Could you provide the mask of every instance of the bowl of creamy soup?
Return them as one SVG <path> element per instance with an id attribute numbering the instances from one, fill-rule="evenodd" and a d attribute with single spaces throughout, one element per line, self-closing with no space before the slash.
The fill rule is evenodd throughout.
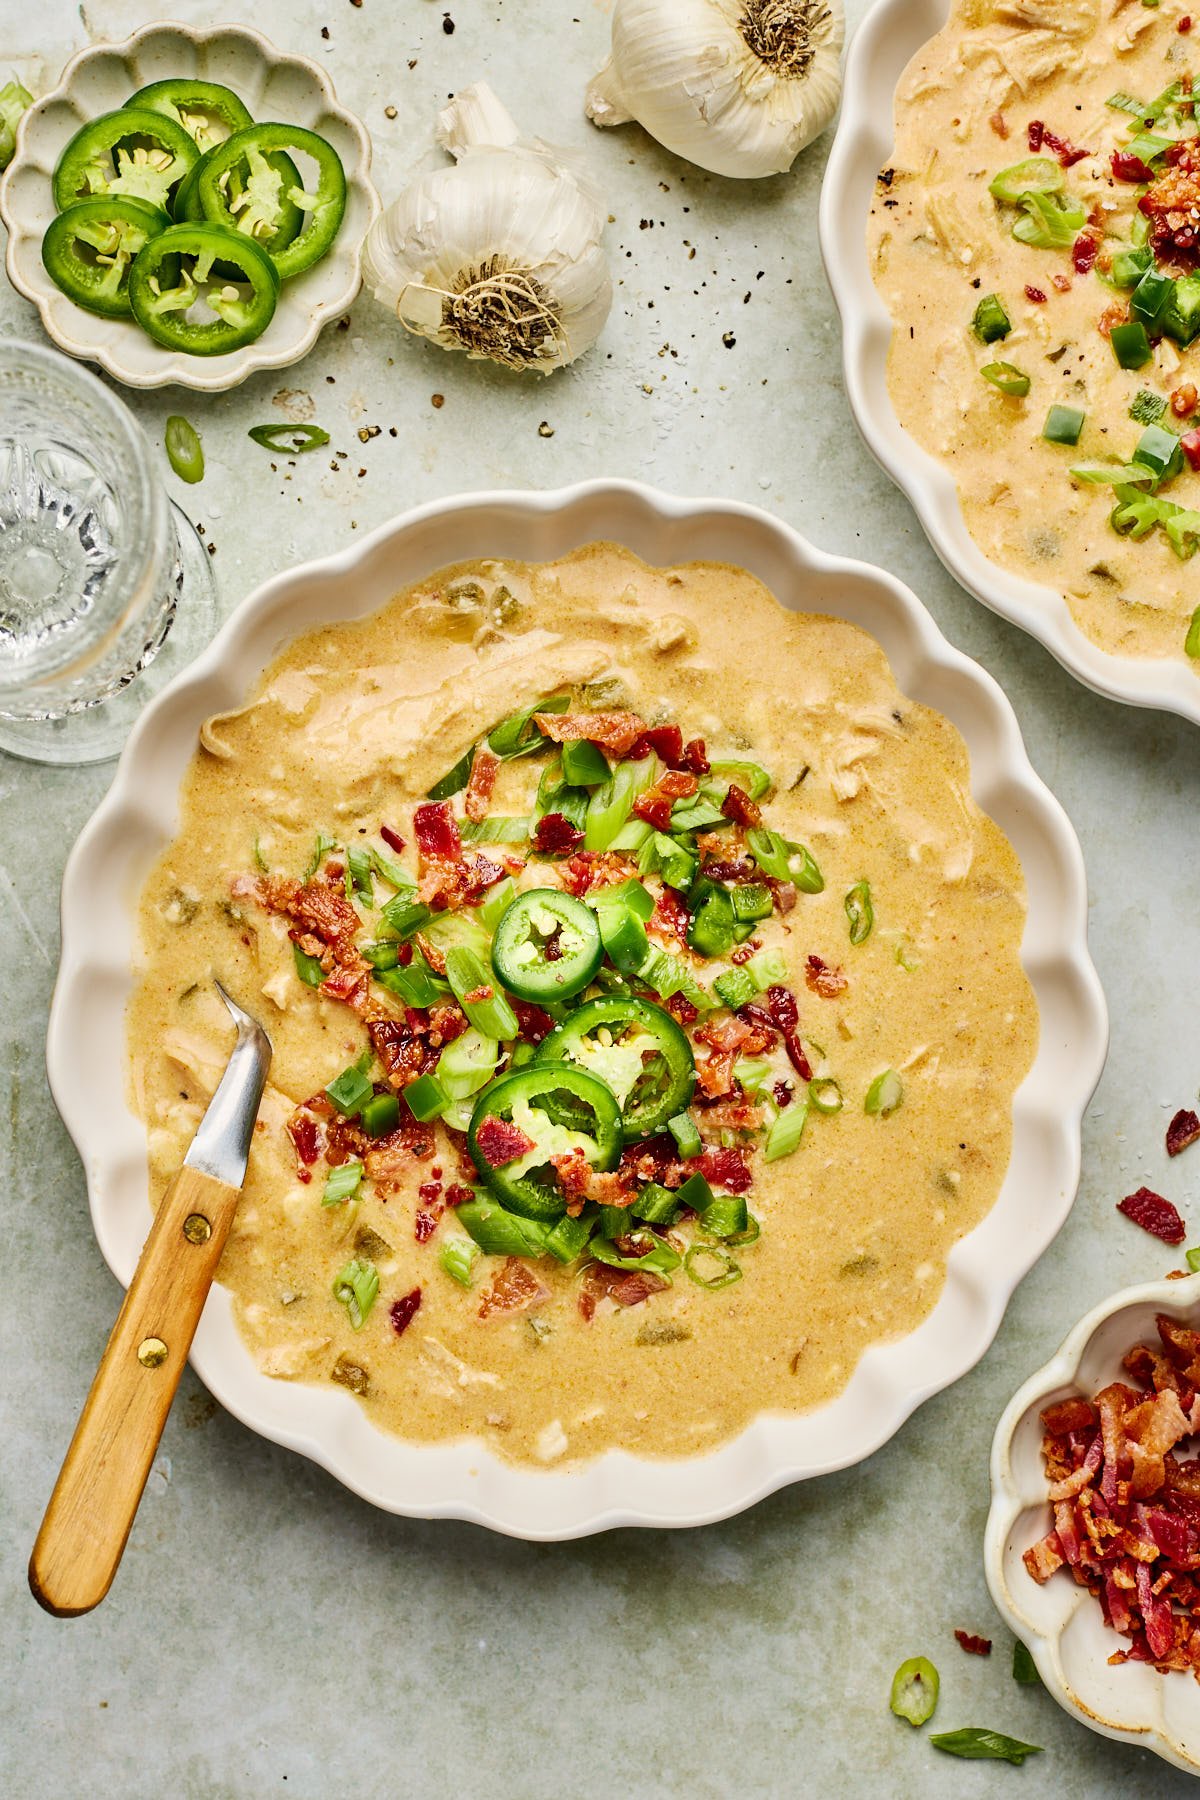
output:
<path id="1" fill-rule="evenodd" d="M 822 198 L 822 247 L 843 318 L 849 396 L 869 446 L 912 499 L 942 560 L 982 601 L 1034 633 L 1084 682 L 1114 697 L 1200 717 L 1200 596 L 1193 559 L 1200 540 L 1200 148 L 1192 87 L 1191 16 L 1182 0 L 1146 7 L 1113 0 L 884 0 L 858 36 L 847 77 L 847 102 Z"/>
<path id="2" fill-rule="evenodd" d="M 385 527 L 350 554 L 286 573 L 246 602 L 204 659 L 147 712 L 64 877 L 64 947 L 47 1051 L 53 1092 L 85 1161 L 100 1248 L 127 1280 L 153 1204 L 185 1150 L 228 1052 L 212 975 L 262 1018 L 276 1047 L 240 1210 L 193 1353 L 211 1391 L 254 1428 L 311 1456 L 376 1504 L 409 1514 L 463 1516 L 527 1537 L 566 1537 L 617 1523 L 688 1524 L 725 1515 L 782 1483 L 860 1459 L 987 1348 L 1012 1288 L 1060 1225 L 1076 1191 L 1080 1117 L 1104 1059 L 1105 1012 L 1086 949 L 1083 867 L 1069 823 L 1030 769 L 1009 707 L 991 680 L 947 645 L 913 595 L 877 570 L 824 557 L 766 514 L 606 482 L 552 495 L 485 496 L 431 506 Z"/>

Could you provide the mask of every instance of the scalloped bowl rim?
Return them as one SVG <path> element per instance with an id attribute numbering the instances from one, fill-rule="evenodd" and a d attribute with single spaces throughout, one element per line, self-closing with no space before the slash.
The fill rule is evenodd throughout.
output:
<path id="1" fill-rule="evenodd" d="M 894 104 L 896 88 L 913 54 L 945 25 L 952 0 L 878 0 L 856 34 L 847 57 L 843 108 L 820 194 L 819 237 L 823 261 L 843 325 L 843 369 L 849 403 L 868 449 L 912 504 L 933 548 L 952 575 L 984 605 L 1032 635 L 1075 677 L 1099 694 L 1130 704 L 1172 711 L 1200 725 L 1200 680 L 1183 659 L 1128 657 L 1104 651 L 1077 626 L 1062 595 L 1050 587 L 1020 578 L 985 556 L 967 530 L 952 475 L 901 426 L 890 400 L 886 364 L 894 323 L 871 277 L 866 244 L 867 213 L 878 169 L 885 167 L 894 148 Z"/>
<path id="2" fill-rule="evenodd" d="M 280 50 L 255 28 L 233 22 L 196 27 L 174 19 L 146 23 L 121 41 L 103 41 L 85 45 L 68 60 L 55 87 L 35 101 L 19 121 L 14 156 L 0 178 L 0 214 L 8 233 L 4 267 L 14 288 L 36 308 L 45 334 L 65 353 L 95 364 L 126 386 L 146 390 L 174 384 L 202 392 L 224 392 L 258 371 L 291 366 L 309 354 L 325 325 L 345 312 L 361 291 L 364 236 L 382 209 L 370 175 L 373 143 L 362 121 L 338 101 L 332 79 L 321 65 L 301 53 Z M 23 172 L 26 143 L 32 123 L 53 105 L 72 100 L 77 75 L 93 60 L 132 58 L 145 38 L 173 33 L 196 47 L 215 39 L 243 39 L 249 53 L 268 66 L 301 68 L 315 83 L 325 104 L 356 140 L 357 158 L 346 170 L 348 212 L 355 192 L 365 199 L 367 218 L 357 244 L 334 245 L 329 255 L 347 264 L 347 278 L 340 292 L 310 306 L 301 336 L 267 351 L 263 338 L 221 358 L 188 357 L 144 341 L 136 345 L 148 359 L 150 349 L 156 353 L 154 361 L 129 362 L 122 342 L 114 349 L 84 334 L 114 324 L 75 306 L 69 310 L 81 335 L 76 336 L 50 316 L 65 298 L 41 267 L 40 246 L 46 222 L 16 211 L 11 196 L 18 174 Z M 32 241 L 36 257 L 32 276 L 19 266 Z"/>
<path id="3" fill-rule="evenodd" d="M 1039 1629 L 1015 1597 L 1006 1574 L 1007 1552 L 1020 1521 L 1032 1506 L 1017 1484 L 1012 1465 L 1012 1442 L 1025 1420 L 1065 1388 L 1080 1393 L 1079 1370 L 1099 1330 L 1121 1313 L 1144 1307 L 1176 1312 L 1187 1307 L 1200 1313 L 1200 1273 L 1182 1279 L 1153 1281 L 1121 1290 L 1096 1305 L 1072 1329 L 1055 1355 L 1020 1387 L 1002 1414 L 993 1438 L 990 1467 L 992 1496 L 984 1538 L 985 1573 L 992 1598 L 1009 1627 L 1030 1648 L 1045 1686 L 1064 1709 L 1102 1735 L 1152 1751 L 1191 1774 L 1200 1774 L 1200 1684 L 1193 1683 L 1197 1713 L 1196 1752 L 1191 1755 L 1160 1718 L 1136 1727 L 1108 1719 L 1088 1704 L 1072 1683 L 1063 1665 L 1060 1641 L 1078 1607 L 1094 1605 L 1089 1592 L 1063 1580 L 1059 1630 L 1052 1636 Z M 1118 1648 L 1117 1635 L 1106 1630 L 1103 1641 L 1106 1651 Z M 1158 1677 L 1163 1682 L 1191 1680 L 1183 1674 Z M 1050 1529 L 1049 1504 L 1046 1500 L 1046 1529 Z"/>
<path id="4" fill-rule="evenodd" d="M 719 559 L 750 568 L 782 597 L 861 623 L 882 646 L 905 693 L 949 715 L 972 750 L 972 789 L 1011 837 L 1027 844 L 1030 903 L 1022 954 L 1042 1010 L 1038 1060 L 1015 1097 L 1013 1157 L 1001 1196 L 981 1224 L 954 1246 L 938 1304 L 912 1334 L 868 1350 L 843 1394 L 823 1408 L 797 1415 L 761 1414 L 736 1438 L 692 1459 L 652 1460 L 617 1450 L 564 1470 L 533 1470 L 504 1463 L 476 1439 L 417 1446 L 378 1432 L 344 1391 L 277 1381 L 260 1373 L 237 1333 L 227 1289 L 213 1288 L 191 1356 L 199 1376 L 224 1406 L 253 1429 L 312 1458 L 373 1505 L 414 1516 L 463 1518 L 536 1541 L 573 1537 L 619 1525 L 694 1526 L 728 1516 L 787 1483 L 849 1465 L 887 1441 L 919 1403 L 965 1373 L 986 1352 L 1014 1287 L 1056 1234 L 1076 1196 L 1082 1113 L 1099 1078 L 1108 1042 L 1105 1003 L 1086 945 L 1086 884 L 1080 847 L 1064 812 L 1030 767 L 1010 703 L 989 675 L 949 645 L 916 597 L 890 574 L 816 550 L 783 522 L 737 502 L 678 500 L 635 483 L 597 481 L 553 492 L 484 493 L 432 502 L 390 522 L 340 554 L 278 574 L 242 603 L 204 654 L 147 707 L 128 742 L 109 792 L 70 852 L 62 887 L 62 952 L 48 1029 L 47 1063 L 52 1093 L 85 1166 L 93 1224 L 102 1253 L 118 1279 L 128 1283 L 149 1222 L 144 1129 L 125 1105 L 123 1023 L 133 945 L 133 898 L 176 827 L 179 788 L 203 716 L 238 704 L 279 647 L 317 623 L 362 616 L 437 568 L 473 557 L 514 556 L 541 561 L 598 538 L 620 541 L 653 565 Z"/>

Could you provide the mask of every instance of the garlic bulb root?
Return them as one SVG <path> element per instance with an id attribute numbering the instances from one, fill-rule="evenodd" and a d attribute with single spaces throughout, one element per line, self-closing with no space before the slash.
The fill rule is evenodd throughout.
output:
<path id="1" fill-rule="evenodd" d="M 406 328 L 443 346 L 517 370 L 547 373 L 574 360 L 596 341 L 612 305 L 612 281 L 601 241 L 608 210 L 573 154 L 523 136 L 491 88 L 481 82 L 459 94 L 438 117 L 438 141 L 455 159 L 455 166 L 423 173 L 372 227 L 364 248 L 364 274 L 369 287 Z"/>
<path id="2" fill-rule="evenodd" d="M 612 29 L 612 55 L 589 89 L 585 112 L 596 125 L 613 126 L 636 120 L 667 149 L 715 173 L 744 179 L 783 172 L 832 119 L 841 90 L 840 55 L 844 40 L 843 0 L 616 0 Z"/>

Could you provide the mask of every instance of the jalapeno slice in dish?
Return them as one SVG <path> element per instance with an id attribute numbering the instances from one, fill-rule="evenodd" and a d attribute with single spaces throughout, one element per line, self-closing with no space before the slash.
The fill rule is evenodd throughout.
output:
<path id="1" fill-rule="evenodd" d="M 171 78 L 148 84 L 131 95 L 126 105 L 152 111 L 172 119 L 193 138 L 202 153 L 229 136 L 253 123 L 252 115 L 237 94 L 223 85 L 194 78 Z"/>
<path id="2" fill-rule="evenodd" d="M 146 243 L 166 230 L 169 222 L 164 212 L 144 202 L 115 195 L 80 201 L 59 214 L 49 225 L 42 242 L 42 263 L 56 284 L 74 303 L 103 316 L 115 318 L 131 314 L 127 277 L 133 262 Z"/>
<path id="3" fill-rule="evenodd" d="M 342 221 L 346 203 L 346 182 L 343 166 L 334 148 L 317 134 L 300 127 L 275 122 L 254 125 L 237 132 L 208 154 L 197 183 L 197 195 L 206 220 L 237 229 L 243 215 L 256 222 L 261 215 L 267 219 L 270 230 L 276 228 L 274 187 L 264 172 L 272 169 L 266 158 L 275 151 L 310 157 L 316 165 L 316 187 L 310 191 L 298 182 L 282 189 L 279 198 L 288 200 L 304 213 L 304 225 L 291 241 L 271 252 L 282 281 L 312 266 L 328 249 Z M 272 189 L 269 204 L 262 197 L 268 186 Z"/>
<path id="4" fill-rule="evenodd" d="M 533 1064 L 492 1081 L 478 1096 L 468 1130 L 468 1148 L 476 1167 L 492 1193 L 508 1210 L 536 1220 L 556 1220 L 566 1212 L 566 1196 L 553 1158 L 583 1158 L 591 1169 L 612 1170 L 620 1156 L 623 1142 L 620 1109 L 612 1093 L 600 1079 L 566 1064 Z"/>
<path id="5" fill-rule="evenodd" d="M 164 347 L 197 355 L 220 355 L 257 339 L 267 329 L 275 310 L 279 281 L 272 259 L 248 237 L 207 224 L 184 223 L 171 226 L 147 244 L 136 258 L 129 275 L 129 297 L 134 317 L 153 340 Z M 235 266 L 243 282 L 239 288 L 220 278 L 222 285 L 207 287 L 218 264 Z M 187 314 L 202 301 L 211 316 L 190 319 Z"/>
<path id="6" fill-rule="evenodd" d="M 662 1130 L 689 1105 L 695 1086 L 695 1062 L 688 1038 L 669 1013 L 649 1002 L 626 996 L 608 996 L 583 1004 L 542 1041 L 533 1066 L 555 1063 L 576 1067 L 602 1080 L 620 1104 L 623 1135 L 627 1141 L 643 1138 Z"/>
<path id="7" fill-rule="evenodd" d="M 594 911 L 560 889 L 538 888 L 519 894 L 502 914 L 496 929 L 491 952 L 494 971 L 501 984 L 518 998 L 537 1003 L 566 999 L 580 992 L 593 979 L 603 959 L 603 943 Z"/>
<path id="8" fill-rule="evenodd" d="M 232 228 L 251 238 L 271 256 L 289 246 L 304 224 L 304 214 L 288 195 L 302 186 L 299 171 L 290 157 L 283 151 L 268 152 L 265 158 L 257 151 L 231 171 L 229 185 Z M 199 180 L 211 154 L 211 150 L 192 168 L 176 190 L 172 210 L 175 222 L 207 222 L 199 197 Z"/>
<path id="9" fill-rule="evenodd" d="M 198 146 L 180 124 L 163 114 L 131 106 L 102 116 L 84 125 L 66 145 L 52 178 L 55 208 L 61 212 L 78 200 L 97 196 L 139 199 L 166 211 L 171 191 L 199 159 Z"/>

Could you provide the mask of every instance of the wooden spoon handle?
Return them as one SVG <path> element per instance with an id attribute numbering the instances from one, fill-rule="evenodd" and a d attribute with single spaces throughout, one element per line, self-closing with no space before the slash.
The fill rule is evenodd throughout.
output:
<path id="1" fill-rule="evenodd" d="M 240 1190 L 185 1165 L 173 1179 L 159 1207 L 55 1485 L 29 1563 L 29 1583 L 35 1597 L 46 1610 L 58 1616 L 75 1616 L 93 1609 L 107 1593 L 118 1566 L 240 1197 Z"/>

